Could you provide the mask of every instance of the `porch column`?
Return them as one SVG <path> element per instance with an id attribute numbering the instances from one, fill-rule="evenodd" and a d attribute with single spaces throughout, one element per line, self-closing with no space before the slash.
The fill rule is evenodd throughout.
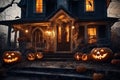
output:
<path id="1" fill-rule="evenodd" d="M 87 25 L 85 25 L 85 34 L 84 32 L 85 36 L 85 45 L 88 41 L 88 37 L 87 32 Z"/>
<path id="2" fill-rule="evenodd" d="M 17 31 L 15 29 L 14 41 L 14 48 L 16 48 L 16 46 L 17 40 L 16 42 L 17 35 Z"/>
<path id="3" fill-rule="evenodd" d="M 7 44 L 7 48 L 10 48 L 11 46 L 11 27 L 13 26 L 9 25 L 8 27 L 8 31 Z"/>

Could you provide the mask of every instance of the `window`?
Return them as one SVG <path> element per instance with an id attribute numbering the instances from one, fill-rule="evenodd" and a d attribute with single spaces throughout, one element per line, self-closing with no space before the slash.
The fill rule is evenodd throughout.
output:
<path id="1" fill-rule="evenodd" d="M 93 12 L 94 10 L 94 0 L 86 0 L 85 4 L 86 2 L 85 6 L 86 4 L 86 12 Z"/>
<path id="2" fill-rule="evenodd" d="M 36 0 L 36 13 L 42 13 L 43 11 L 43 0 Z"/>
<path id="3" fill-rule="evenodd" d="M 96 28 L 94 27 L 89 27 L 87 31 L 88 31 L 88 43 L 93 44 L 91 43 L 95 43 L 97 41 L 96 38 L 97 40 Z"/>

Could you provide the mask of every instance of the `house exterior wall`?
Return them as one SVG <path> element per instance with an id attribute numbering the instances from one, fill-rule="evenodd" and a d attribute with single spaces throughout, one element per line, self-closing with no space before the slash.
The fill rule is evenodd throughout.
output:
<path id="1" fill-rule="evenodd" d="M 81 20 L 85 20 L 83 19 L 87 20 L 85 19 L 90 20 L 99 19 L 103 19 L 107 18 L 107 0 L 94 0 L 94 6 L 95 8 L 93 12 L 86 12 L 85 9 L 85 0 L 65 0 L 64 3 L 66 3 L 68 5 L 68 8 L 66 8 L 67 6 L 65 5 L 60 5 L 60 2 L 58 5 L 59 0 L 51 0 L 53 1 L 47 0 L 43 0 L 43 13 L 37 13 L 39 14 L 35 13 L 35 0 L 25 0 L 23 1 L 21 0 L 21 2 L 20 6 L 23 7 L 23 5 L 25 6 L 24 9 L 26 9 L 26 13 L 25 11 L 21 13 L 26 14 L 22 17 L 31 18 L 44 18 L 49 16 L 53 14 L 51 13 L 53 13 L 58 9 L 62 7 L 64 8 L 74 16 L 80 19 Z M 48 7 L 53 6 L 50 8 Z M 49 9 L 51 10 L 48 10 Z"/>
<path id="2" fill-rule="evenodd" d="M 28 23 L 20 24 L 24 31 L 28 28 L 29 32 L 29 34 L 25 34 L 20 33 L 21 36 L 19 37 L 24 37 L 29 40 L 25 43 L 30 43 L 32 48 L 33 47 L 36 50 L 38 50 L 38 48 L 43 51 L 63 52 L 72 52 L 80 51 L 87 52 L 94 47 L 110 46 L 110 28 L 111 24 L 109 24 L 110 22 L 108 21 L 107 14 L 107 1 L 109 0 L 94 0 L 94 11 L 90 12 L 86 12 L 85 9 L 85 0 L 65 0 L 65 3 L 64 2 L 58 3 L 60 0 L 51 0 L 53 1 L 47 0 L 43 0 L 43 13 L 36 13 L 35 10 L 35 0 L 21 0 L 20 4 L 18 5 L 20 6 L 22 10 L 22 15 L 21 13 L 22 19 L 30 20 L 29 19 L 35 23 Z M 62 45 L 64 49 L 63 50 L 63 51 L 61 49 L 57 49 L 61 46 L 58 47 L 59 43 L 58 38 L 58 27 L 60 26 L 65 26 L 63 25 L 67 24 L 65 27 L 69 25 L 70 39 L 70 49 L 67 51 L 65 51 L 65 49 L 64 45 Z M 95 35 L 95 39 L 93 39 L 93 43 L 89 42 L 89 37 L 88 30 L 89 28 L 93 28 L 96 30 L 94 34 Z M 34 35 L 32 34 L 42 36 L 42 40 L 41 41 L 35 37 L 31 37 Z M 37 42 L 37 41 L 45 44 L 45 43 L 47 44 L 43 47 L 39 45 L 39 47 L 35 46 L 38 45 Z M 38 29 L 38 32 L 35 32 L 34 34 L 35 29 Z M 51 35 L 51 32 L 54 31 L 54 34 Z M 50 34 L 49 35 L 49 30 L 51 30 Z M 66 2 L 67 6 L 65 5 L 64 5 Z M 47 24 L 46 21 L 48 22 L 48 25 L 45 24 Z M 48 32 L 46 36 L 46 34 L 45 32 Z M 71 28 L 74 26 L 74 29 Z M 37 22 L 34 21 L 38 20 L 37 21 Z M 60 46 L 62 44 L 61 42 Z M 45 34 L 44 36 L 42 35 Z M 52 36 L 54 35 L 55 37 Z M 62 28 L 64 27 L 60 27 Z M 60 34 L 62 34 L 61 32 Z M 66 44 L 67 46 L 67 43 Z"/>

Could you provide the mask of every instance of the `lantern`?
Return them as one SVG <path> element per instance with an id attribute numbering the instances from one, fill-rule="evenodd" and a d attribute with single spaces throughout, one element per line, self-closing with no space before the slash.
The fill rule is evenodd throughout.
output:
<path id="1" fill-rule="evenodd" d="M 76 52 L 74 56 L 75 60 L 79 60 L 77 61 L 81 60 L 82 56 L 82 53 L 77 52 L 77 54 Z"/>
<path id="2" fill-rule="evenodd" d="M 3 53 L 3 59 L 4 63 L 9 63 L 7 64 L 12 63 L 19 62 L 21 59 L 21 53 L 18 51 L 7 51 Z"/>
<path id="3" fill-rule="evenodd" d="M 111 59 L 112 54 L 112 50 L 108 48 L 104 47 L 102 48 L 93 48 L 91 52 L 91 57 L 93 60 L 100 61 L 105 61 L 109 59 L 110 57 Z"/>
<path id="4" fill-rule="evenodd" d="M 35 54 L 37 59 L 42 59 L 43 57 L 43 53 L 41 52 L 36 52 Z"/>
<path id="5" fill-rule="evenodd" d="M 36 58 L 34 53 L 28 53 L 27 58 L 27 59 L 31 61 L 35 60 L 35 58 Z"/>

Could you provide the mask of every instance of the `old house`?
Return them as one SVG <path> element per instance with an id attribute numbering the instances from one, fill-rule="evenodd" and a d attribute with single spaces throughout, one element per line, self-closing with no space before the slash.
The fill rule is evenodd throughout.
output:
<path id="1" fill-rule="evenodd" d="M 110 2 L 110 0 L 21 0 L 19 4 L 18 5 L 21 9 L 21 19 L 14 20 L 8 21 L 1 21 L 1 24 L 8 25 L 9 27 L 8 34 L 9 32 L 8 39 L 8 45 L 9 47 L 14 46 L 15 48 L 19 48 L 23 50 L 28 49 L 33 49 L 36 51 L 47 51 L 47 52 L 51 51 L 55 53 L 71 53 L 78 50 L 89 49 L 92 47 L 110 46 L 111 36 L 111 25 L 113 24 L 114 20 L 110 18 L 107 17 L 107 8 Z M 11 42 L 10 38 L 13 32 L 14 34 L 14 40 L 15 41 Z"/>

